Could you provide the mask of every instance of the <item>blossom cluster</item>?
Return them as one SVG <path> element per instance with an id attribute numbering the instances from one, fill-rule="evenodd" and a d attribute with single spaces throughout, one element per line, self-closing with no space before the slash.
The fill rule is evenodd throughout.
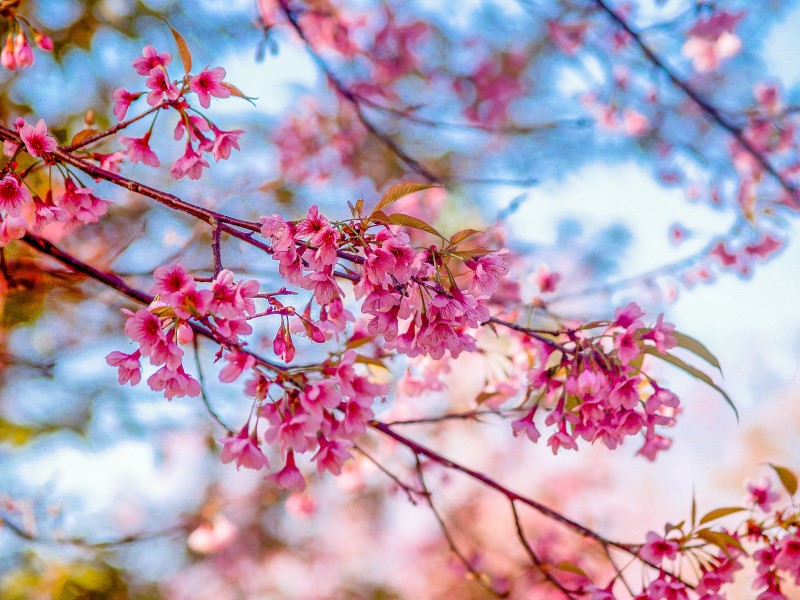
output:
<path id="1" fill-rule="evenodd" d="M 795 507 L 773 510 L 772 506 L 781 496 L 771 489 L 771 481 L 748 484 L 748 507 L 727 507 L 709 512 L 696 523 L 694 514 L 690 531 L 683 530 L 685 522 L 674 526 L 668 525 L 664 536 L 652 531 L 647 533 L 645 543 L 639 547 L 638 557 L 652 567 L 660 568 L 658 576 L 645 586 L 641 593 L 635 596 L 635 600 L 724 600 L 728 598 L 725 586 L 734 582 L 736 572 L 743 570 L 747 561 L 752 562 L 755 570 L 752 588 L 758 591 L 757 600 L 788 600 L 783 584 L 800 585 L 800 515 Z M 700 566 L 696 583 L 691 585 L 677 574 L 681 571 L 665 568 L 667 562 L 678 563 L 689 558 Z M 749 516 L 734 529 L 710 525 L 717 519 L 743 511 L 750 511 Z M 593 588 L 592 600 L 614 600 L 613 585 L 606 589 Z M 778 466 L 788 479 L 796 482 L 795 476 L 783 468 Z M 790 495 L 797 491 L 790 483 Z M 719 552 L 713 553 L 714 546 Z"/>
<path id="2" fill-rule="evenodd" d="M 647 353 L 665 354 L 676 345 L 673 326 L 664 322 L 660 315 L 653 327 L 647 327 L 642 320 L 643 313 L 636 304 L 632 303 L 617 310 L 613 321 L 590 324 L 579 330 L 570 331 L 564 344 L 537 343 L 538 363 L 528 374 L 530 407 L 527 414 L 511 423 L 514 434 L 526 436 L 535 443 L 541 435 L 533 419 L 540 408 L 549 411 L 543 423 L 556 429 L 547 441 L 554 454 L 561 449 L 578 450 L 577 441 L 581 439 L 593 443 L 599 441 L 612 450 L 630 436 L 642 434 L 645 442 L 637 453 L 653 461 L 657 453 L 670 447 L 670 440 L 659 434 L 657 428 L 673 426 L 679 406 L 679 397 L 659 385 L 643 372 L 642 363 Z M 597 336 L 587 336 L 586 331 L 603 326 L 603 332 Z"/>
<path id="3" fill-rule="evenodd" d="M 383 223 L 375 234 L 369 231 L 373 224 L 366 220 L 333 224 L 320 213 L 317 206 L 312 206 L 304 219 L 295 224 L 286 221 L 278 214 L 261 217 L 261 233 L 271 241 L 272 258 L 279 262 L 279 271 L 288 281 L 313 292 L 315 301 L 322 307 L 335 306 L 339 314 L 344 293 L 336 281 L 334 270 L 341 254 L 360 266 L 360 273 L 352 278 L 356 299 L 363 299 L 361 311 L 368 316 L 367 329 L 370 335 L 384 339 L 387 348 L 411 357 L 423 355 L 441 359 L 446 353 L 455 358 L 463 351 L 474 351 L 475 345 L 474 330 L 490 318 L 487 302 L 508 270 L 507 249 L 467 258 L 432 246 L 420 249 L 411 246 L 409 236 L 399 227 Z M 458 286 L 447 262 L 453 258 L 460 260 L 471 274 L 466 285 Z M 341 330 L 343 323 L 330 323 L 334 330 Z"/>
<path id="4" fill-rule="evenodd" d="M 255 300 L 261 286 L 254 280 L 235 281 L 232 271 L 223 270 L 213 279 L 208 289 L 198 289 L 196 282 L 180 264 L 157 268 L 154 274 L 156 282 L 152 291 L 158 296 L 147 308 L 134 311 L 123 309 L 127 316 L 125 334 L 140 346 L 132 353 L 114 351 L 106 357 L 107 364 L 118 368 L 118 383 L 136 385 L 141 381 L 141 357 L 146 356 L 152 365 L 161 367 L 146 381 L 153 391 L 162 391 L 167 399 L 184 396 L 197 397 L 201 391 L 198 381 L 185 372 L 183 365 L 184 350 L 179 346 L 192 342 L 194 336 L 191 321 L 196 320 L 210 328 L 221 347 L 220 353 L 226 348 L 225 360 L 229 364 L 219 373 L 222 382 L 232 382 L 255 364 L 255 359 L 241 350 L 238 336 L 253 333 L 248 319 L 255 315 Z"/>
<path id="5" fill-rule="evenodd" d="M 170 171 L 172 177 L 179 179 L 187 176 L 191 179 L 200 179 L 203 169 L 210 166 L 203 154 L 209 154 L 218 162 L 229 158 L 233 149 L 239 149 L 238 139 L 244 131 L 240 130 L 223 131 L 202 113 L 191 107 L 186 97 L 189 93 L 195 94 L 201 107 L 209 109 L 212 97 L 222 99 L 235 95 L 244 96 L 238 89 L 224 81 L 226 71 L 221 67 L 207 68 L 194 75 L 187 72 L 181 80 L 170 80 L 168 68 L 172 61 L 172 55 L 168 52 L 159 52 L 152 46 L 147 46 L 143 49 L 142 56 L 133 61 L 134 70 L 145 79 L 146 92 L 130 92 L 124 88 L 118 88 L 113 94 L 115 116 L 122 122 L 132 103 L 144 95 L 150 107 L 173 108 L 178 114 L 179 119 L 174 131 L 174 140 L 186 139 L 184 153 L 172 163 Z M 150 141 L 156 117 L 143 137 L 122 136 L 118 140 L 126 147 L 125 154 L 132 163 L 141 163 L 153 167 L 161 166 L 160 160 L 150 146 Z"/>
<path id="6" fill-rule="evenodd" d="M 3 152 L 10 159 L 6 165 L 0 183 L 0 208 L 2 220 L 0 224 L 0 246 L 5 246 L 11 239 L 19 239 L 28 231 L 36 232 L 53 223 L 59 223 L 71 227 L 96 222 L 106 213 L 109 202 L 95 196 L 93 190 L 78 183 L 68 174 L 62 174 L 63 187 L 54 193 L 52 186 L 42 198 L 30 190 L 27 184 L 15 170 L 20 166 L 17 159 L 22 150 L 32 158 L 49 162 L 49 154 L 56 150 L 57 142 L 48 132 L 47 124 L 41 118 L 36 125 L 29 124 L 23 118 L 18 118 L 13 125 L 23 144 L 8 141 L 4 142 Z"/>
<path id="7" fill-rule="evenodd" d="M 308 454 L 320 474 L 327 471 L 334 475 L 341 474 L 344 462 L 351 458 L 354 440 L 365 432 L 369 422 L 374 416 L 372 408 L 375 400 L 388 392 L 387 386 L 374 383 L 356 371 L 357 353 L 351 350 L 322 363 L 321 381 L 302 374 L 296 378 L 279 377 L 271 379 L 257 370 L 246 384 L 246 393 L 259 403 L 258 424 L 265 421 L 264 443 L 273 446 L 284 460 L 284 467 L 266 477 L 280 488 L 302 492 L 306 486 L 305 478 L 296 465 L 296 455 Z M 261 442 L 256 432 L 258 425 L 251 431 L 249 421 L 239 433 L 220 440 L 223 445 L 222 461 L 257 470 L 270 465 L 260 446 Z M 278 390 L 280 395 L 275 401 L 269 401 L 269 390 Z"/>

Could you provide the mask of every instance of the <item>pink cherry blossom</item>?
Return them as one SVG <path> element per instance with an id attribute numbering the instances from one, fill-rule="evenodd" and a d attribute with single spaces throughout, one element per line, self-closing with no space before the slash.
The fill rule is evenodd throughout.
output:
<path id="1" fill-rule="evenodd" d="M 189 375 L 185 373 L 182 366 L 178 366 L 177 370 L 173 370 L 166 366 L 163 366 L 150 377 L 147 382 L 150 387 L 155 391 L 163 391 L 166 398 L 170 400 L 175 397 L 184 397 L 182 396 L 196 397 L 201 394 L 201 388 L 199 382 Z"/>
<path id="2" fill-rule="evenodd" d="M 187 144 L 185 153 L 172 164 L 170 173 L 173 178 L 180 179 L 187 175 L 191 179 L 196 180 L 200 178 L 202 174 L 202 169 L 211 166 L 200 155 L 196 153 L 190 144 Z"/>
<path id="3" fill-rule="evenodd" d="M 211 95 L 218 98 L 228 98 L 231 94 L 230 90 L 222 84 L 225 74 L 224 68 L 220 67 L 216 67 L 212 69 L 206 69 L 197 75 L 191 78 L 189 83 L 190 89 L 196 93 L 203 108 L 209 108 Z"/>
<path id="4" fill-rule="evenodd" d="M 151 149 L 149 145 L 150 133 L 149 131 L 141 138 L 135 138 L 124 136 L 119 137 L 119 141 L 127 147 L 127 155 L 129 160 L 134 163 L 142 162 L 146 165 L 153 167 L 160 167 L 160 162 L 157 156 Z"/>
<path id="5" fill-rule="evenodd" d="M 289 490 L 300 493 L 306 489 L 306 483 L 305 479 L 295 465 L 294 453 L 290 451 L 287 454 L 286 463 L 283 469 L 264 478 L 273 483 L 282 489 Z"/>
<path id="6" fill-rule="evenodd" d="M 326 470 L 335 476 L 341 474 L 342 470 L 342 466 L 345 461 L 354 457 L 348 450 L 353 447 L 353 443 L 347 440 L 339 440 L 329 441 L 322 435 L 319 442 L 320 448 L 310 460 L 317 462 L 317 469 L 320 474 Z"/>
<path id="7" fill-rule="evenodd" d="M 31 201 L 31 195 L 26 186 L 14 175 L 10 174 L 6 174 L 0 181 L 0 210 L 4 210 L 8 215 L 17 216 L 21 213 L 23 206 Z"/>
<path id="8" fill-rule="evenodd" d="M 152 45 L 146 45 L 141 52 L 143 56 L 134 60 L 132 64 L 134 68 L 139 75 L 145 76 L 149 75 L 154 68 L 160 67 L 165 68 L 170 64 L 172 57 L 169 52 L 159 53 Z"/>
<path id="9" fill-rule="evenodd" d="M 239 378 L 244 371 L 248 370 L 254 366 L 256 361 L 254 357 L 246 352 L 238 351 L 230 351 L 225 354 L 225 360 L 229 363 L 220 371 L 219 378 L 222 383 L 229 383 L 234 381 Z"/>
<path id="10" fill-rule="evenodd" d="M 119 121 L 123 121 L 131 103 L 141 97 L 142 92 L 136 93 L 131 93 L 121 87 L 113 91 L 112 98 L 114 102 L 113 112 Z"/>
<path id="11" fill-rule="evenodd" d="M 646 535 L 646 541 L 639 551 L 639 556 L 643 559 L 655 564 L 661 564 L 664 559 L 671 560 L 676 559 L 680 548 L 678 542 L 671 540 L 667 540 L 650 530 Z"/>
<path id="12" fill-rule="evenodd" d="M 771 489 L 771 481 L 767 479 L 760 482 L 747 482 L 747 489 L 750 495 L 747 502 L 756 506 L 765 513 L 769 513 L 773 504 L 780 499 L 780 495 Z"/>
<path id="13" fill-rule="evenodd" d="M 119 351 L 114 351 L 108 354 L 105 359 L 107 364 L 118 368 L 118 381 L 121 386 L 129 382 L 132 387 L 141 381 L 141 365 L 139 361 L 140 354 L 138 350 L 131 354 L 126 354 Z"/>
<path id="14" fill-rule="evenodd" d="M 211 128 L 215 136 L 213 146 L 211 151 L 214 157 L 215 161 L 226 160 L 230 157 L 232 149 L 239 150 L 238 138 L 245 132 L 241 130 L 222 131 L 211 124 Z"/>
<path id="15" fill-rule="evenodd" d="M 257 437 L 253 434 L 249 434 L 249 424 L 243 427 L 237 435 L 233 436 L 228 436 L 219 440 L 223 447 L 220 457 L 221 462 L 226 464 L 234 461 L 238 470 L 242 467 L 249 469 L 259 470 L 265 467 L 269 469 L 269 466 L 267 458 L 259 446 Z"/>
<path id="16" fill-rule="evenodd" d="M 169 80 L 165 71 L 160 68 L 153 68 L 144 84 L 152 90 L 146 96 L 147 103 L 151 106 L 157 106 L 163 101 L 165 96 L 168 100 L 173 101 L 178 99 L 180 92 L 173 82 Z"/>
<path id="17" fill-rule="evenodd" d="M 40 119 L 35 127 L 26 123 L 19 131 L 20 136 L 29 154 L 34 157 L 42 157 L 43 154 L 53 152 L 57 147 L 57 143 L 55 139 L 48 134 L 47 127 L 43 119 Z"/>

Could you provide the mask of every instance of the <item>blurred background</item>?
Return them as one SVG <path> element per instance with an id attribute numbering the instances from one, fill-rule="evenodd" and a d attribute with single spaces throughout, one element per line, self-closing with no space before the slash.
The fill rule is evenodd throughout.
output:
<path id="1" fill-rule="evenodd" d="M 0 71 L 0 119 L 44 118 L 62 144 L 90 122 L 101 129 L 114 124 L 111 96 L 115 88 L 145 89 L 130 63 L 147 44 L 176 53 L 164 17 L 185 36 L 197 64 L 225 67 L 227 79 L 255 100 L 214 101 L 207 114 L 222 130 L 243 129 L 240 152 L 199 181 L 171 181 L 167 168 L 129 167 L 126 174 L 207 207 L 248 220 L 276 212 L 292 220 L 317 203 L 331 216 L 346 217 L 348 200 L 374 202 L 391 183 L 431 174 L 446 185 L 409 200 L 401 210 L 426 217 L 441 231 L 488 229 L 515 252 L 513 273 L 523 302 L 545 301 L 550 310 L 565 317 L 608 318 L 617 306 L 637 301 L 652 324 L 659 312 L 717 354 L 725 377 L 718 380 L 739 407 L 740 421 L 713 390 L 672 370 L 659 372 L 681 396 L 683 409 L 669 451 L 650 464 L 627 446 L 615 451 L 593 446 L 554 457 L 546 446 L 514 438 L 503 419 L 406 426 L 408 434 L 616 539 L 639 543 L 646 532 L 689 517 L 693 494 L 701 511 L 743 502 L 746 481 L 771 476 L 767 462 L 800 468 L 798 380 L 800 256 L 795 215 L 776 184 L 739 165 L 729 135 L 702 112 L 589 1 L 472 0 L 453 5 L 417 0 L 398 5 L 369 1 L 294 4 L 315 35 L 310 54 L 272 1 L 27 0 L 19 11 L 53 37 L 56 49 L 25 70 Z M 127 344 L 122 334 L 124 299 L 12 243 L 3 252 L 10 278 L 3 282 L 0 361 L 0 598 L 18 599 L 483 598 L 487 593 L 464 576 L 429 509 L 412 503 L 370 459 L 360 454 L 342 477 L 315 478 L 307 493 L 286 496 L 255 474 L 220 464 L 217 439 L 225 435 L 195 398 L 168 402 L 145 387 L 120 387 L 103 356 Z M 800 6 L 795 2 L 670 2 L 631 2 L 629 18 L 657 54 L 730 122 L 750 131 L 764 107 L 756 97 L 757 86 L 775 86 L 782 104 L 766 121 L 786 143 L 764 151 L 793 179 L 798 161 L 794 125 L 800 68 L 797 61 Z M 197 273 L 212 272 L 209 229 L 102 182 L 95 193 L 114 202 L 107 219 L 57 241 L 86 262 L 119 272 L 143 290 L 150 287 L 153 268 L 176 259 Z M 502 499 L 451 473 L 432 471 L 429 482 L 442 512 L 469 558 L 522 597 L 550 597 L 513 538 L 513 519 Z M 402 386 L 377 413 L 383 419 L 413 418 L 471 409 L 497 369 L 488 356 L 463 356 L 440 374 L 444 389 L 414 397 Z M 741 43 L 706 70 L 685 45 L 693 26 L 715 10 L 741 16 L 732 32 Z M 225 422 L 239 429 L 251 402 L 217 382 L 212 348 L 200 348 L 198 363 L 206 373 L 209 398 Z M 587 566 L 598 552 L 533 514 L 524 517 L 548 559 L 584 552 Z M 277 272 L 262 257 L 232 242 L 225 245 L 226 268 L 278 287 Z M 377 436 L 364 441 L 372 456 L 398 472 L 413 470 L 413 459 Z M 153 145 L 165 166 L 182 154 L 167 116 L 155 125 Z M 536 284 L 545 269 L 562 277 L 554 291 L 544 293 Z M 779 241 L 773 252 L 736 252 L 767 237 Z M 726 265 L 714 250 L 720 243 L 738 258 Z M 397 383 L 408 365 L 398 361 L 386 379 Z M 752 598 L 746 584 L 735 597 Z M 149 121 L 131 128 L 142 136 Z M 114 141 L 96 151 L 119 150 Z M 417 370 L 437 368 L 418 360 Z"/>

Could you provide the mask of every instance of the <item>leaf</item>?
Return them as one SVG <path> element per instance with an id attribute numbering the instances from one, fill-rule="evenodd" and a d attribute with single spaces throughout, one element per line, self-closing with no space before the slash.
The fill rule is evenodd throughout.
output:
<path id="1" fill-rule="evenodd" d="M 192 57 L 188 45 L 183 37 L 163 16 L 162 18 L 169 28 L 175 40 L 176 44 L 186 76 L 190 74 L 192 67 Z"/>
<path id="2" fill-rule="evenodd" d="M 555 568 L 567 572 L 582 576 L 588 579 L 588 576 L 584 570 L 577 566 L 567 561 L 563 561 L 556 564 L 552 565 L 554 569 Z"/>
<path id="3" fill-rule="evenodd" d="M 743 507 L 726 507 L 722 508 L 715 509 L 709 512 L 700 519 L 699 524 L 701 525 L 728 515 L 747 510 L 747 508 Z"/>
<path id="4" fill-rule="evenodd" d="M 232 84 L 224 81 L 220 84 L 230 92 L 232 96 L 238 97 L 244 99 L 250 103 L 255 107 L 254 97 L 250 97 L 244 94 L 239 88 Z"/>
<path id="5" fill-rule="evenodd" d="M 384 220 L 390 223 L 402 226 L 409 227 L 421 230 L 445 240 L 444 236 L 429 224 L 422 220 L 412 216 L 403 214 L 393 214 L 391 215 L 386 215 Z"/>
<path id="6" fill-rule="evenodd" d="M 495 250 L 471 243 L 466 243 L 463 248 L 448 251 L 448 254 L 464 259 L 469 257 L 482 256 L 493 253 Z"/>
<path id="7" fill-rule="evenodd" d="M 725 400 L 734 411 L 738 424 L 739 420 L 739 414 L 737 409 L 733 402 L 726 392 L 713 381 L 707 374 L 692 366 L 680 359 L 668 353 L 664 354 L 659 353 L 656 348 L 646 345 L 645 350 L 646 353 L 657 357 L 672 365 L 690 375 L 702 381 L 722 395 Z"/>
<path id="8" fill-rule="evenodd" d="M 92 128 L 86 128 L 79 131 L 73 136 L 70 145 L 75 145 L 80 143 L 98 133 L 99 133 L 99 130 Z"/>
<path id="9" fill-rule="evenodd" d="M 701 529 L 696 532 L 697 537 L 701 538 L 718 547 L 727 554 L 729 554 L 728 547 L 733 547 L 738 549 L 747 554 L 740 541 L 729 534 L 724 532 L 713 531 L 709 529 Z"/>
<path id="10" fill-rule="evenodd" d="M 696 523 L 696 518 L 697 510 L 695 494 L 693 489 L 691 509 L 691 524 L 693 530 Z"/>
<path id="11" fill-rule="evenodd" d="M 390 187 L 384 194 L 373 210 L 372 215 L 404 197 L 413 193 L 434 187 L 441 187 L 438 185 L 434 184 L 407 182 L 401 182 Z"/>
<path id="12" fill-rule="evenodd" d="M 794 496 L 798 488 L 798 481 L 797 477 L 793 472 L 786 468 L 769 463 L 770 467 L 776 472 L 783 486 L 789 494 L 790 496 Z"/>
<path id="13" fill-rule="evenodd" d="M 451 236 L 449 242 L 452 247 L 467 239 L 475 235 L 482 234 L 483 232 L 479 230 L 468 228 L 455 233 Z"/>
<path id="14" fill-rule="evenodd" d="M 677 346 L 688 350 L 697 356 L 703 359 L 716 368 L 722 373 L 721 365 L 716 357 L 708 349 L 708 348 L 699 341 L 685 334 L 675 331 L 674 335 L 677 341 Z"/>
<path id="15" fill-rule="evenodd" d="M 357 354 L 355 361 L 357 363 L 365 364 L 374 366 L 382 368 L 391 373 L 390 369 L 380 360 L 375 358 L 369 357 L 361 354 Z"/>
<path id="16" fill-rule="evenodd" d="M 365 336 L 358 338 L 349 340 L 346 344 L 346 348 L 353 349 L 364 345 L 372 342 L 374 338 L 371 336 Z"/>

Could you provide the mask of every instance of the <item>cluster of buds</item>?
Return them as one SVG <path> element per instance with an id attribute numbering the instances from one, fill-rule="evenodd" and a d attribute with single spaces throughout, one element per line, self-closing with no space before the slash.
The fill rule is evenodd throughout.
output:
<path id="1" fill-rule="evenodd" d="M 0 56 L 0 63 L 5 68 L 12 71 L 18 68 L 23 68 L 32 65 L 34 61 L 34 54 L 28 40 L 28 36 L 25 32 L 20 21 L 24 21 L 29 27 L 36 46 L 45 51 L 52 51 L 54 46 L 51 37 L 32 27 L 28 22 L 10 15 L 7 20 L 10 24 Z"/>

